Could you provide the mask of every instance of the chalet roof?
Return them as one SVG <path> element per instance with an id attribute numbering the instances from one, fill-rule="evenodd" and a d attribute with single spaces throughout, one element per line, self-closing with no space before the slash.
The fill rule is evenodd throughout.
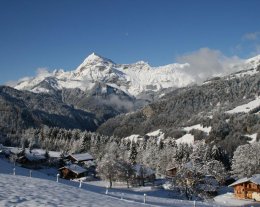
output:
<path id="1" fill-rule="evenodd" d="M 230 186 L 230 187 L 240 184 L 247 182 L 251 182 L 254 183 L 258 185 L 260 185 L 260 174 L 256 174 L 252 176 L 253 177 L 247 178 L 248 177 L 242 178 L 240 179 L 228 186 Z"/>
<path id="2" fill-rule="evenodd" d="M 175 166 L 174 166 L 167 168 L 166 171 L 171 171 L 169 170 L 177 169 L 177 167 Z"/>
<path id="3" fill-rule="evenodd" d="M 86 172 L 87 170 L 83 168 L 78 165 L 74 164 L 70 164 L 72 165 L 68 165 L 61 168 L 58 170 L 66 169 L 64 168 L 68 169 L 73 172 L 77 174 L 80 174 Z"/>
<path id="4" fill-rule="evenodd" d="M 246 178 L 242 178 L 229 185 L 229 187 L 232 187 L 236 185 L 250 181 L 250 178 L 244 177 Z"/>
<path id="5" fill-rule="evenodd" d="M 45 160 L 46 158 L 44 155 L 35 153 L 26 153 L 25 156 L 29 161 L 34 161 Z"/>
<path id="6" fill-rule="evenodd" d="M 256 184 L 260 185 L 260 174 L 255 174 L 255 176 L 254 174 L 250 180 L 252 182 Z"/>
<path id="7" fill-rule="evenodd" d="M 10 147 L 9 152 L 16 155 L 19 154 L 23 152 L 23 149 L 15 147 L 12 148 L 11 149 Z"/>
<path id="8" fill-rule="evenodd" d="M 88 153 L 83 153 L 79 154 L 70 154 L 69 156 L 73 157 L 75 160 L 79 162 L 80 161 L 93 160 L 93 157 Z"/>

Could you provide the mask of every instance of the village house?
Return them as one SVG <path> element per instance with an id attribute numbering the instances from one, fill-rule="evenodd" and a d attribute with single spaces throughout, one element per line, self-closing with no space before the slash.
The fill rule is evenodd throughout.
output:
<path id="1" fill-rule="evenodd" d="M 167 169 L 166 170 L 166 178 L 171 179 L 175 177 L 177 173 L 177 167 L 172 167 Z"/>
<path id="2" fill-rule="evenodd" d="M 66 155 L 66 160 L 70 161 L 72 163 L 81 164 L 85 164 L 89 162 L 89 161 L 93 161 L 95 159 L 88 153 L 83 153 L 79 154 L 71 154 L 67 156 Z"/>
<path id="3" fill-rule="evenodd" d="M 25 165 L 35 165 L 40 164 L 46 162 L 47 158 L 43 155 L 30 153 L 25 153 L 24 155 L 20 156 L 17 160 L 18 163 Z"/>
<path id="4" fill-rule="evenodd" d="M 234 194 L 236 198 L 243 199 L 253 199 L 257 201 L 260 201 L 260 174 L 256 174 L 249 178 L 242 178 L 238 180 L 230 185 L 229 186 L 234 188 Z"/>
<path id="5" fill-rule="evenodd" d="M 93 157 L 88 153 L 82 153 L 80 154 L 70 154 L 63 160 L 65 167 L 60 168 L 61 171 L 61 168 L 63 172 L 60 173 L 64 175 L 66 176 L 63 178 L 71 179 L 85 176 L 89 176 L 96 177 L 96 164 Z M 82 172 L 84 168 L 84 175 L 81 175 L 81 170 Z M 80 171 L 74 170 L 76 169 L 81 169 Z M 70 166 L 74 166 L 74 168 L 68 167 Z M 68 172 L 69 170 L 70 172 L 70 173 Z"/>
<path id="6" fill-rule="evenodd" d="M 87 172 L 87 170 L 83 168 L 78 165 L 74 164 L 70 164 L 72 165 L 68 165 L 63 167 L 59 169 L 60 175 L 60 177 L 67 179 L 71 179 L 80 178 L 85 176 Z"/>

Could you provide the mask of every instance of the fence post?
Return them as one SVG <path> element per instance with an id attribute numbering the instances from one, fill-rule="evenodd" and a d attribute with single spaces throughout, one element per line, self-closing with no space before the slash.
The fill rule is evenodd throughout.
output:
<path id="1" fill-rule="evenodd" d="M 196 207 L 196 201 L 194 199 L 194 203 L 193 206 Z"/>
<path id="2" fill-rule="evenodd" d="M 29 176 L 32 177 L 32 170 L 29 171 Z"/>
<path id="3" fill-rule="evenodd" d="M 148 195 L 144 194 L 144 200 L 143 201 L 145 205 L 146 202 L 146 196 Z"/>
<path id="4" fill-rule="evenodd" d="M 57 174 L 57 178 L 56 182 L 59 182 L 59 178 L 60 174 Z"/>
<path id="5" fill-rule="evenodd" d="M 105 193 L 107 196 L 108 192 L 108 186 L 106 186 L 106 191 Z"/>
<path id="6" fill-rule="evenodd" d="M 82 180 L 80 180 L 79 187 L 80 189 L 82 186 Z"/>
<path id="7" fill-rule="evenodd" d="M 121 193 L 121 200 L 123 200 L 124 193 Z"/>
<path id="8" fill-rule="evenodd" d="M 16 170 L 17 169 L 13 168 L 13 175 L 16 175 Z"/>

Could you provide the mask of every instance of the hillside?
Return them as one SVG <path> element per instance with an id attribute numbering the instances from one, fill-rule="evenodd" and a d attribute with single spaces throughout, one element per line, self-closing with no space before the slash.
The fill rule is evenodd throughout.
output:
<path id="1" fill-rule="evenodd" d="M 109 207 L 124 206 L 128 207 L 133 206 L 143 206 L 142 204 L 132 203 L 127 202 L 112 198 L 107 196 L 84 190 L 74 187 L 62 184 L 47 180 L 36 178 L 32 178 L 21 176 L 16 176 L 0 174 L 0 186 L 2 186 L 0 190 L 1 196 L 0 205 L 4 207 L 13 206 L 24 206 L 22 207 L 31 206 L 85 206 L 90 206 L 94 207 L 105 206 Z"/>
<path id="2" fill-rule="evenodd" d="M 85 129 L 93 131 L 97 127 L 94 114 L 81 110 L 75 108 L 64 103 L 59 96 L 55 96 L 48 94 L 36 94 L 31 92 L 25 91 L 19 91 L 10 87 L 0 86 L 0 105 L 1 109 L 0 112 L 1 116 L 0 121 L 0 130 L 2 134 L 7 134 L 18 133 L 22 130 L 31 127 L 35 128 L 40 127 L 44 125 L 55 126 L 66 128 L 78 128 L 83 130 Z"/>
<path id="3" fill-rule="evenodd" d="M 180 138 L 188 132 L 182 128 L 199 124 L 203 126 L 213 128 L 207 133 L 203 133 L 203 130 L 193 130 L 193 135 L 197 135 L 195 139 L 205 139 L 209 141 L 213 140 L 220 141 L 228 139 L 230 143 L 237 132 L 236 139 L 241 140 L 236 143 L 245 143 L 248 141 L 246 137 L 238 138 L 243 135 L 259 133 L 260 116 L 259 113 L 260 105 L 259 98 L 260 84 L 259 59 L 251 59 L 252 68 L 238 72 L 222 77 L 214 78 L 205 82 L 201 85 L 194 86 L 177 89 L 164 95 L 161 99 L 144 107 L 136 112 L 118 116 L 109 120 L 98 128 L 98 132 L 102 134 L 122 137 L 126 137 L 135 134 L 143 136 L 148 133 L 158 130 L 162 130 L 165 134 L 165 137 L 169 136 L 176 139 Z"/>

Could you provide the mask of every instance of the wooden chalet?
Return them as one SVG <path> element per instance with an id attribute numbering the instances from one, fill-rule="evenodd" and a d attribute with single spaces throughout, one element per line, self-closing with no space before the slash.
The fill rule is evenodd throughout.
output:
<path id="1" fill-rule="evenodd" d="M 83 177 L 86 175 L 87 170 L 75 164 L 70 164 L 72 165 L 65 166 L 59 169 L 60 175 L 60 177 L 67 179 L 73 179 Z"/>
<path id="2" fill-rule="evenodd" d="M 83 163 L 88 161 L 92 161 L 95 159 L 88 153 L 82 153 L 80 154 L 71 154 L 66 157 L 66 159 L 72 162 L 73 163 Z"/>
<path id="3" fill-rule="evenodd" d="M 46 162 L 46 157 L 43 155 L 36 154 L 30 153 L 26 153 L 25 155 L 21 156 L 17 159 L 17 162 L 23 164 L 38 164 Z"/>
<path id="4" fill-rule="evenodd" d="M 253 199 L 259 201 L 260 201 L 260 174 L 255 174 L 257 175 L 254 175 L 250 178 L 243 178 L 238 180 L 229 186 L 234 188 L 234 194 L 236 198 L 243 199 Z"/>
<path id="5" fill-rule="evenodd" d="M 174 178 L 176 176 L 177 172 L 177 167 L 172 167 L 167 169 L 166 170 L 166 178 Z"/>

